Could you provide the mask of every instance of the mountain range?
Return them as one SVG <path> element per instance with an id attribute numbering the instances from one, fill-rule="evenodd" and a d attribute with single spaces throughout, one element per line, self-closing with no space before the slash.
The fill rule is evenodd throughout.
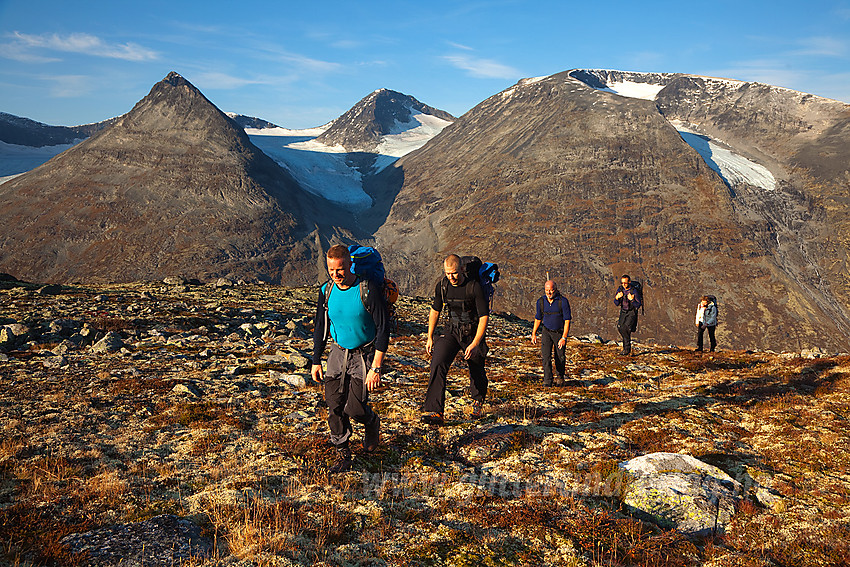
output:
<path id="1" fill-rule="evenodd" d="M 407 294 L 431 294 L 446 253 L 475 254 L 500 264 L 503 277 L 493 308 L 530 318 L 546 277 L 554 277 L 573 306 L 575 332 L 612 335 L 616 310 L 610 298 L 622 273 L 643 281 L 646 303 L 638 334 L 641 340 L 681 344 L 692 340 L 696 302 L 705 293 L 720 298 L 720 347 L 794 349 L 815 346 L 850 349 L 850 319 L 844 309 L 850 291 L 848 218 L 850 105 L 770 85 L 690 75 L 571 69 L 548 77 L 521 80 L 457 118 L 398 92 L 381 89 L 367 96 L 339 118 L 319 128 L 294 132 L 259 119 L 223 113 L 182 77 L 172 72 L 128 113 L 41 166 L 0 185 L 0 270 L 34 281 L 157 279 L 173 273 L 202 278 L 226 275 L 292 284 L 324 280 L 323 251 L 333 241 L 377 243 L 391 275 Z"/>

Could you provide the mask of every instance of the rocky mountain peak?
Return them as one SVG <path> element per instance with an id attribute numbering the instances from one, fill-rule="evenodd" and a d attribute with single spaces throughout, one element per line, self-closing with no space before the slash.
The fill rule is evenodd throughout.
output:
<path id="1" fill-rule="evenodd" d="M 152 134 L 157 132 L 168 131 L 198 138 L 203 137 L 230 146 L 235 143 L 242 147 L 251 147 L 249 140 L 240 126 L 220 110 L 201 93 L 193 84 L 177 73 L 172 71 L 161 81 L 154 85 L 148 95 L 138 102 L 134 107 L 117 125 L 121 129 Z"/>
<path id="2" fill-rule="evenodd" d="M 289 174 L 251 143 L 243 129 L 214 105 L 187 80 L 172 71 L 116 123 L 37 168 L 9 182 L 0 188 L 0 223 L 18 219 L 4 235 L 2 262 L 4 269 L 28 277 L 58 280 L 145 278 L 182 267 L 200 274 L 257 274 L 274 281 L 291 265 L 292 242 L 315 229 L 310 220 L 320 206 L 298 186 Z M 309 257 L 309 250 L 300 248 L 295 254 Z"/>
<path id="3" fill-rule="evenodd" d="M 348 111 L 333 122 L 328 130 L 318 137 L 317 140 L 328 145 L 343 145 L 347 150 L 373 151 L 380 142 L 382 137 L 394 133 L 410 124 L 415 114 L 428 114 L 447 121 L 454 121 L 455 117 L 444 111 L 425 105 L 412 96 L 391 90 L 382 88 L 371 93 L 362 99 Z"/>

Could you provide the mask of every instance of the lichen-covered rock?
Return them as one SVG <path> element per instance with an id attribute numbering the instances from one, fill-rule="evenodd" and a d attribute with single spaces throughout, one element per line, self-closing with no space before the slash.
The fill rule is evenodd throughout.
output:
<path id="1" fill-rule="evenodd" d="M 96 353 L 112 353 L 117 352 L 123 348 L 124 344 L 119 334 L 114 332 L 110 332 L 94 345 L 92 347 L 92 351 Z"/>
<path id="2" fill-rule="evenodd" d="M 720 469 L 705 463 L 689 455 L 674 453 L 653 453 L 619 464 L 631 477 L 623 502 L 639 515 L 665 528 L 674 528 L 686 535 L 701 536 L 723 533 L 735 511 L 735 505 L 741 498 L 742 486 Z"/>
<path id="3" fill-rule="evenodd" d="M 62 539 L 62 543 L 68 545 L 74 553 L 87 553 L 87 565 L 98 566 L 107 566 L 133 564 L 149 566 L 168 566 L 179 564 L 183 561 L 208 556 L 213 548 L 212 541 L 202 536 L 200 527 L 192 522 L 172 515 L 159 515 L 142 522 L 115 525 L 83 533 L 70 534 Z"/>

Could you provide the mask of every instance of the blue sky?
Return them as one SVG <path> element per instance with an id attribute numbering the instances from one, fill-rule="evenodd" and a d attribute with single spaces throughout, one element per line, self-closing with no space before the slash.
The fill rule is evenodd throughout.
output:
<path id="1" fill-rule="evenodd" d="M 338 116 L 376 88 L 390 88 L 408 94 L 457 116 L 521 78 L 547 75 L 573 68 L 601 68 L 638 71 L 681 72 L 759 81 L 850 102 L 850 0 L 822 1 L 610 2 L 553 0 L 431 1 L 257 1 L 253 2 L 82 0 L 0 0 L 0 110 L 58 126 L 95 122 L 126 112 L 172 69 L 188 79 L 222 110 L 257 116 L 289 128 L 318 126 Z"/>

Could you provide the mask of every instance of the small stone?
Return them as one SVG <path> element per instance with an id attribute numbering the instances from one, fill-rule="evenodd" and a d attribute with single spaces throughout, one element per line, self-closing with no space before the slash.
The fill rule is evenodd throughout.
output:
<path id="1" fill-rule="evenodd" d="M 307 377 L 302 374 L 288 374 L 272 370 L 269 370 L 269 377 L 274 380 L 278 380 L 296 388 L 305 388 L 307 385 Z"/>
<path id="2" fill-rule="evenodd" d="M 195 385 L 190 383 L 179 383 L 173 387 L 171 391 L 176 394 L 189 396 L 190 397 L 196 398 L 201 396 L 201 394 Z"/>
<path id="3" fill-rule="evenodd" d="M 120 351 L 125 346 L 118 333 L 112 332 L 108 332 L 102 339 L 92 346 L 92 351 L 96 353 L 114 353 Z"/>
<path id="4" fill-rule="evenodd" d="M 289 362 L 297 368 L 306 368 L 311 365 L 311 361 L 304 356 L 298 353 L 294 353 L 289 356 Z"/>
<path id="5" fill-rule="evenodd" d="M 59 355 L 57 356 L 49 357 L 43 364 L 45 368 L 49 368 L 53 369 L 68 366 L 69 362 L 64 356 Z"/>

